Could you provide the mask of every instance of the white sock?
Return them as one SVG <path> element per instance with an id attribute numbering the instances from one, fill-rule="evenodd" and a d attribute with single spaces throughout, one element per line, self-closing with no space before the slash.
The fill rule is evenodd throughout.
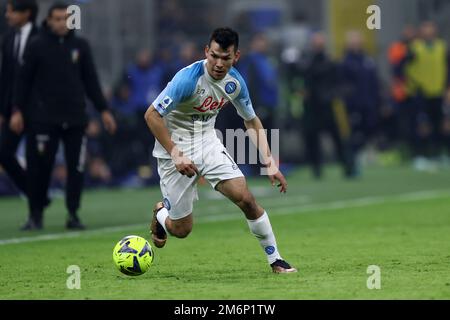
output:
<path id="1" fill-rule="evenodd" d="M 167 208 L 163 207 L 165 208 L 160 209 L 157 213 L 156 217 L 158 221 L 162 226 L 168 235 L 169 234 L 165 223 L 166 219 L 169 215 Z"/>
<path id="2" fill-rule="evenodd" d="M 261 246 L 266 254 L 269 264 L 273 263 L 278 259 L 282 259 L 278 251 L 276 241 L 270 222 L 269 217 L 265 211 L 262 216 L 255 220 L 247 220 L 250 229 L 252 233 L 259 241 Z"/>

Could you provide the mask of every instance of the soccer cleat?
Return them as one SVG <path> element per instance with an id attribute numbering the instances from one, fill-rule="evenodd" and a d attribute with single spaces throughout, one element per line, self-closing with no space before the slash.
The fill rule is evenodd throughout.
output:
<path id="1" fill-rule="evenodd" d="M 286 261 L 279 259 L 276 260 L 276 261 L 271 264 L 272 270 L 275 273 L 293 273 L 297 272 L 297 269 L 294 268 L 289 265 Z"/>
<path id="2" fill-rule="evenodd" d="M 42 222 L 36 222 L 31 218 L 29 218 L 27 222 L 19 229 L 22 231 L 30 231 L 41 230 L 43 229 Z"/>
<path id="3" fill-rule="evenodd" d="M 155 206 L 153 210 L 153 216 L 150 228 L 152 239 L 152 241 L 157 248 L 162 248 L 165 244 L 167 239 L 167 235 L 166 232 L 162 226 L 158 221 L 156 216 L 159 211 L 163 208 L 164 208 L 164 204 L 162 202 L 158 202 Z"/>
<path id="4" fill-rule="evenodd" d="M 66 226 L 67 229 L 72 230 L 82 230 L 86 229 L 86 225 L 82 224 L 79 218 L 71 216 L 67 221 Z"/>

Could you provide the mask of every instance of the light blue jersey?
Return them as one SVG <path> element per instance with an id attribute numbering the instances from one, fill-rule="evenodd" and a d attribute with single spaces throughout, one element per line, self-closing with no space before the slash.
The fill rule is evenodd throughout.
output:
<path id="1" fill-rule="evenodd" d="M 215 80 L 208 73 L 206 69 L 206 59 L 194 63 L 178 72 L 152 104 L 164 119 L 173 140 L 186 155 L 192 156 L 197 145 L 208 143 L 217 138 L 214 128 L 216 118 L 218 113 L 228 102 L 232 103 L 241 117 L 247 121 L 256 117 L 246 84 L 239 72 L 233 67 L 222 80 Z M 154 156 L 158 158 L 170 158 L 170 154 L 155 140 Z"/>

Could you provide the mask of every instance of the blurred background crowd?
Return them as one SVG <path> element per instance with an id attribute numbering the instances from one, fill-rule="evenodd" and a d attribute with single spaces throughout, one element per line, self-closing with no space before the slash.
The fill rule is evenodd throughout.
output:
<path id="1" fill-rule="evenodd" d="M 322 177 L 322 165 L 335 161 L 342 166 L 344 178 L 355 178 L 361 175 L 365 164 L 375 160 L 385 164 L 407 162 L 419 170 L 433 170 L 436 166 L 448 164 L 450 152 L 450 57 L 447 45 L 450 38 L 450 0 L 284 0 L 270 1 L 236 0 L 224 1 L 202 0 L 85 0 L 71 2 L 80 6 L 82 27 L 77 33 L 89 39 L 104 92 L 117 120 L 118 129 L 113 138 L 106 135 L 97 114 L 93 112 L 88 128 L 88 155 L 85 184 L 89 187 L 137 187 L 160 183 L 151 154 L 154 139 L 146 126 L 143 116 L 147 108 L 178 70 L 204 57 L 203 50 L 211 31 L 218 26 L 229 26 L 240 32 L 242 57 L 237 66 L 247 83 L 255 109 L 267 129 L 280 129 L 280 156 L 282 168 L 287 171 L 291 168 L 306 167 L 317 178 Z M 217 128 L 222 130 L 242 127 L 234 108 L 224 108 L 218 117 Z M 67 178 L 62 153 L 57 158 L 52 181 L 53 190 L 62 189 Z M 368 5 L 377 4 L 381 9 L 381 30 L 369 30 L 366 25 Z M 0 168 L 0 195 L 17 194 L 17 190 Z M 0 18 L 0 37 L 5 33 L 7 27 L 3 13 Z M 41 0 L 39 4 L 42 15 L 53 1 Z M 243 166 L 242 170 L 248 175 L 255 174 L 254 168 Z M 19 159 L 23 160 L 24 147 L 18 150 Z M 0 0 L 2 13 L 7 1 Z"/>

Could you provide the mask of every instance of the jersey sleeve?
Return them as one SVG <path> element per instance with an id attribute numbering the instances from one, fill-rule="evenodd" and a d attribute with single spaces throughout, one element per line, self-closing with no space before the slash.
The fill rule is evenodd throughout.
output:
<path id="1" fill-rule="evenodd" d="M 233 71 L 232 75 L 239 81 L 241 87 L 240 92 L 236 98 L 232 102 L 241 118 L 247 121 L 254 119 L 256 116 L 250 97 L 248 89 L 246 84 L 244 80 L 237 70 L 233 68 L 234 73 Z"/>
<path id="2" fill-rule="evenodd" d="M 152 104 L 161 116 L 165 116 L 175 109 L 176 109 L 177 105 L 189 99 L 192 95 L 195 89 L 198 78 L 195 73 L 196 66 L 191 66 L 183 69 L 178 72 L 171 81 L 167 84 L 166 88 L 162 91 Z"/>

